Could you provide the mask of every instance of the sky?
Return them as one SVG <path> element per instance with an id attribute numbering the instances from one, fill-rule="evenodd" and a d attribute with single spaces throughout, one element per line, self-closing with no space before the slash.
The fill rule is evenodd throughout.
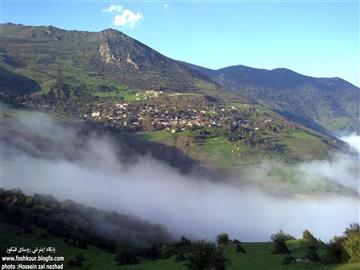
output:
<path id="1" fill-rule="evenodd" d="M 127 0 L 123 1 L 93 0 L 88 1 L 80 0 L 1 0 L 1 23 L 10 22 L 28 25 L 52 25 L 60 28 L 93 31 L 111 28 L 119 30 L 169 57 L 214 69 L 240 64 L 258 68 L 272 69 L 281 67 L 288 68 L 303 74 L 318 77 L 341 77 L 360 87 L 359 18 L 359 0 L 330 1 L 289 0 L 265 1 L 146 1 Z"/>

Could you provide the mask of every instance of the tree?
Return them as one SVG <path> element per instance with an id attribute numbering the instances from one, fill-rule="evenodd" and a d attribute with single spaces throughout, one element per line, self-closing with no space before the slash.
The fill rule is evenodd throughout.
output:
<path id="1" fill-rule="evenodd" d="M 160 252 L 160 258 L 166 259 L 178 254 L 178 253 L 177 249 L 173 246 L 169 245 L 161 245 Z"/>
<path id="2" fill-rule="evenodd" d="M 360 224 L 358 223 L 354 223 L 350 224 L 348 228 L 346 228 L 344 233 L 345 237 L 346 237 L 354 233 L 359 233 L 360 231 Z"/>
<path id="3" fill-rule="evenodd" d="M 218 245 L 228 245 L 230 241 L 229 238 L 228 234 L 224 233 L 223 234 L 219 234 L 217 237 L 216 241 Z"/>
<path id="4" fill-rule="evenodd" d="M 240 244 L 236 244 L 236 253 L 246 253 L 246 251 L 242 245 Z"/>
<path id="5" fill-rule="evenodd" d="M 272 254 L 286 254 L 290 253 L 290 251 L 287 246 L 284 240 L 275 240 L 274 242 L 273 240 L 274 246 L 274 250 L 273 248 Z"/>
<path id="6" fill-rule="evenodd" d="M 240 243 L 242 242 L 237 239 L 233 239 L 232 242 L 234 244 L 242 244 Z"/>
<path id="7" fill-rule="evenodd" d="M 360 228 L 359 224 L 356 223 L 352 223 L 345 231 L 345 237 L 342 243 L 342 245 L 344 249 L 349 256 L 349 262 L 356 263 L 360 262 Z"/>
<path id="8" fill-rule="evenodd" d="M 173 246 L 179 251 L 184 253 L 191 247 L 192 243 L 192 241 L 183 236 L 182 236 L 180 240 L 181 241 L 175 242 Z"/>
<path id="9" fill-rule="evenodd" d="M 320 261 L 320 258 L 316 250 L 316 248 L 311 248 L 309 247 L 305 256 L 305 258 L 311 261 L 318 262 L 316 261 Z"/>
<path id="10" fill-rule="evenodd" d="M 133 247 L 126 243 L 124 243 L 118 245 L 115 250 L 115 260 L 121 265 L 130 264 L 134 264 L 138 262 L 138 257 L 137 259 L 136 253 Z"/>
<path id="11" fill-rule="evenodd" d="M 317 242 L 317 240 L 309 230 L 304 230 L 303 233 L 303 237 L 302 237 L 304 240 L 315 241 Z"/>
<path id="12" fill-rule="evenodd" d="M 6 210 L 6 214 L 7 220 L 10 224 L 16 225 L 22 222 L 22 221 L 24 217 L 24 212 L 20 209 L 18 207 L 12 206 L 8 206 Z"/>
<path id="13" fill-rule="evenodd" d="M 152 260 L 155 260 L 160 258 L 161 254 L 161 249 L 160 245 L 156 244 L 152 244 L 149 248 L 146 249 L 144 253 L 144 257 L 148 258 Z"/>
<path id="14" fill-rule="evenodd" d="M 342 245 L 343 240 L 345 239 L 342 237 L 335 237 L 334 239 L 329 242 L 326 246 L 326 253 L 324 258 L 324 262 L 328 264 L 346 262 L 350 259 L 347 253 Z"/>
<path id="15" fill-rule="evenodd" d="M 331 263 L 350 262 L 355 263 L 360 262 L 360 226 L 357 222 L 349 225 L 349 227 L 345 229 L 344 235 L 341 237 L 336 237 L 326 245 L 326 250 L 325 263 Z"/>
<path id="16" fill-rule="evenodd" d="M 290 251 L 287 246 L 285 242 L 285 241 L 294 239 L 294 237 L 287 235 L 281 230 L 277 233 L 272 235 L 271 238 L 274 244 L 274 249 L 272 252 L 272 254 L 286 254 L 290 253 Z"/>
<path id="17" fill-rule="evenodd" d="M 192 245 L 191 252 L 188 258 L 188 262 L 184 265 L 190 270 L 226 270 L 226 265 L 228 261 L 221 250 L 219 250 L 213 243 L 201 241 Z"/>
<path id="18" fill-rule="evenodd" d="M 296 238 L 288 234 L 285 234 L 281 229 L 278 233 L 271 235 L 271 239 L 274 241 L 274 239 L 286 241 L 292 240 L 296 240 L 294 239 Z"/>
<path id="19" fill-rule="evenodd" d="M 307 248 L 311 249 L 315 249 L 315 250 L 321 245 L 321 241 L 316 239 L 313 235 L 309 230 L 304 230 L 303 233 L 302 242 Z"/>

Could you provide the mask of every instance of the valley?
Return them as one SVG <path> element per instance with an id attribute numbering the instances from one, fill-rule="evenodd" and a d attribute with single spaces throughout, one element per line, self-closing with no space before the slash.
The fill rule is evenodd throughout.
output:
<path id="1" fill-rule="evenodd" d="M 254 96 L 248 97 L 234 91 L 228 90 L 210 79 L 210 75 L 199 68 L 175 61 L 160 54 L 148 47 L 115 30 L 105 30 L 99 33 L 91 32 L 67 31 L 52 27 L 31 27 L 5 23 L 1 55 L 0 70 L 5 76 L 1 85 L 1 100 L 10 104 L 63 117 L 75 118 L 96 126 L 96 129 L 109 129 L 139 147 L 146 147 L 141 152 L 146 153 L 148 148 L 159 158 L 184 171 L 191 172 L 195 167 L 214 175 L 237 176 L 250 168 L 269 162 L 293 166 L 304 161 L 328 160 L 335 154 L 354 155 L 346 144 L 332 135 L 325 127 L 312 129 L 307 122 L 295 121 L 293 117 L 288 118 L 271 104 L 258 102 Z M 278 173 L 277 168 L 275 173 L 269 172 L 271 185 L 264 188 L 273 191 L 272 185 L 280 182 L 276 177 L 293 179 L 292 173 Z M 300 180 L 288 181 L 290 187 L 285 188 L 285 194 Z M 174 154 L 161 154 L 163 147 L 169 147 Z M 336 185 L 324 189 L 338 190 Z M 192 160 L 175 164 L 180 160 Z M 180 155 L 178 159 L 173 155 Z"/>

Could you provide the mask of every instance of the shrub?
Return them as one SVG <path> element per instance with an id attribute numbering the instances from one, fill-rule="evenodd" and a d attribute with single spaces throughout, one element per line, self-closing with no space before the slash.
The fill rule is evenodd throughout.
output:
<path id="1" fill-rule="evenodd" d="M 138 262 L 138 259 L 135 251 L 129 244 L 125 243 L 124 244 L 118 245 L 115 250 L 115 260 L 121 265 L 130 264 L 134 264 Z"/>
<path id="2" fill-rule="evenodd" d="M 303 232 L 303 236 L 301 237 L 305 240 L 308 240 L 313 242 L 317 242 L 317 240 L 309 230 L 304 230 Z"/>
<path id="3" fill-rule="evenodd" d="M 6 217 L 8 222 L 13 225 L 17 225 L 17 224 L 21 223 L 24 218 L 24 214 L 22 210 L 16 207 L 12 206 L 8 206 L 6 210 Z"/>
<path id="4" fill-rule="evenodd" d="M 246 251 L 242 245 L 240 244 L 236 244 L 236 253 L 246 253 Z"/>
<path id="5" fill-rule="evenodd" d="M 322 245 L 321 241 L 316 239 L 310 231 L 306 230 L 304 230 L 301 242 L 302 246 L 304 246 L 310 249 L 316 249 Z"/>
<path id="6" fill-rule="evenodd" d="M 176 262 L 181 262 L 186 261 L 186 257 L 182 254 L 180 254 L 176 256 L 175 259 Z"/>
<path id="7" fill-rule="evenodd" d="M 192 241 L 188 239 L 183 236 L 182 236 L 180 240 L 181 241 L 176 242 L 173 246 L 177 249 L 185 252 L 192 244 Z"/>
<path id="8" fill-rule="evenodd" d="M 278 233 L 271 235 L 271 238 L 273 241 L 278 240 L 286 241 L 291 240 L 295 240 L 295 237 L 292 236 L 288 234 L 285 234 L 281 229 Z"/>
<path id="9" fill-rule="evenodd" d="M 300 242 L 301 247 L 308 249 L 315 249 L 315 250 L 322 244 L 317 240 L 307 240 L 301 239 Z"/>
<path id="10" fill-rule="evenodd" d="M 240 243 L 242 242 L 237 239 L 233 239 L 232 242 L 234 244 L 242 244 Z"/>
<path id="11" fill-rule="evenodd" d="M 160 251 L 160 258 L 166 259 L 171 257 L 177 254 L 178 252 L 176 248 L 172 246 L 166 245 L 162 245 Z"/>
<path id="12" fill-rule="evenodd" d="M 355 263 L 360 262 L 360 228 L 359 224 L 354 223 L 349 226 L 350 227 L 345 230 L 345 237 L 342 243 L 342 245 L 346 253 L 348 254 L 349 258 L 349 262 Z"/>
<path id="13" fill-rule="evenodd" d="M 22 223 L 19 225 L 20 229 L 21 229 L 27 234 L 31 234 L 33 232 L 32 227 L 33 226 L 26 224 Z"/>
<path id="14" fill-rule="evenodd" d="M 326 253 L 324 258 L 324 262 L 328 264 L 346 262 L 349 260 L 349 257 L 342 245 L 343 240 L 345 239 L 341 237 L 335 237 L 334 239 L 329 242 L 326 246 Z"/>
<path id="15" fill-rule="evenodd" d="M 305 258 L 311 261 L 318 262 L 316 261 L 320 261 L 320 258 L 316 250 L 317 249 L 312 248 L 308 248 L 307 252 L 305 256 Z"/>
<path id="16" fill-rule="evenodd" d="M 360 224 L 358 223 L 353 223 L 351 224 L 350 224 L 348 228 L 346 228 L 344 233 L 345 237 L 346 237 L 352 234 L 353 233 L 359 233 L 360 231 Z"/>
<path id="17" fill-rule="evenodd" d="M 217 237 L 216 241 L 218 245 L 228 245 L 230 241 L 229 238 L 228 234 L 224 233 L 223 234 L 219 234 Z"/>
<path id="18" fill-rule="evenodd" d="M 80 255 L 75 256 L 73 259 L 69 260 L 68 265 L 72 266 L 76 266 L 79 267 L 83 266 L 82 262 L 85 260 L 82 254 L 78 254 Z"/>
<path id="19" fill-rule="evenodd" d="M 285 241 L 295 239 L 292 236 L 284 234 L 285 233 L 281 230 L 277 233 L 272 235 L 271 238 L 274 244 L 274 249 L 272 252 L 272 254 L 286 254 L 290 253 L 290 251 L 286 245 Z"/>
<path id="20" fill-rule="evenodd" d="M 149 259 L 154 260 L 159 259 L 161 255 L 161 249 L 160 245 L 156 244 L 152 244 L 149 248 L 145 249 L 144 253 L 144 257 Z"/>
<path id="21" fill-rule="evenodd" d="M 274 250 L 273 248 L 272 254 L 286 254 L 290 253 L 290 251 L 287 246 L 284 240 L 275 240 L 274 242 L 273 240 L 274 246 Z"/>
<path id="22" fill-rule="evenodd" d="M 63 223 L 57 220 L 50 220 L 47 222 L 46 229 L 50 234 L 61 237 L 65 237 L 70 234 L 68 229 L 66 225 Z"/>
<path id="23" fill-rule="evenodd" d="M 88 243 L 86 238 L 84 237 L 80 237 L 78 238 L 76 244 L 77 242 L 76 246 L 82 249 L 87 249 L 87 245 Z"/>
<path id="24" fill-rule="evenodd" d="M 220 250 L 212 243 L 201 241 L 200 242 L 193 244 L 191 248 L 191 252 L 188 258 L 188 262 L 184 265 L 190 270 L 225 270 L 227 261 L 228 261 L 221 250 Z"/>
<path id="25" fill-rule="evenodd" d="M 71 244 L 79 248 L 83 249 L 87 249 L 88 241 L 88 240 L 85 234 L 80 230 L 75 230 L 74 232 L 73 230 L 71 237 L 72 241 Z"/>
<path id="26" fill-rule="evenodd" d="M 296 262 L 296 259 L 294 257 L 288 256 L 286 257 L 285 257 L 282 263 L 285 265 L 291 264 Z"/>

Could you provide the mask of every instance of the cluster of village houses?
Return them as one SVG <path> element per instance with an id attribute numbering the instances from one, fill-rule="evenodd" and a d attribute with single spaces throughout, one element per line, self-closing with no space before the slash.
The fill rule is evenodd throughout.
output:
<path id="1" fill-rule="evenodd" d="M 252 124 L 253 122 L 248 115 L 252 114 L 258 114 L 257 108 L 251 107 L 241 110 L 235 107 L 228 107 L 217 105 L 207 105 L 196 107 L 191 107 L 179 108 L 173 105 L 166 105 L 156 106 L 148 102 L 124 103 L 120 102 L 106 103 L 98 102 L 91 113 L 82 115 L 84 118 L 98 121 L 106 121 L 114 126 L 124 128 L 128 130 L 136 131 L 145 130 L 149 131 L 154 130 L 166 130 L 169 132 L 174 133 L 196 128 L 218 128 L 220 127 L 230 129 L 253 130 L 259 129 Z M 263 121 L 267 123 L 271 122 L 273 118 L 269 117 Z"/>

